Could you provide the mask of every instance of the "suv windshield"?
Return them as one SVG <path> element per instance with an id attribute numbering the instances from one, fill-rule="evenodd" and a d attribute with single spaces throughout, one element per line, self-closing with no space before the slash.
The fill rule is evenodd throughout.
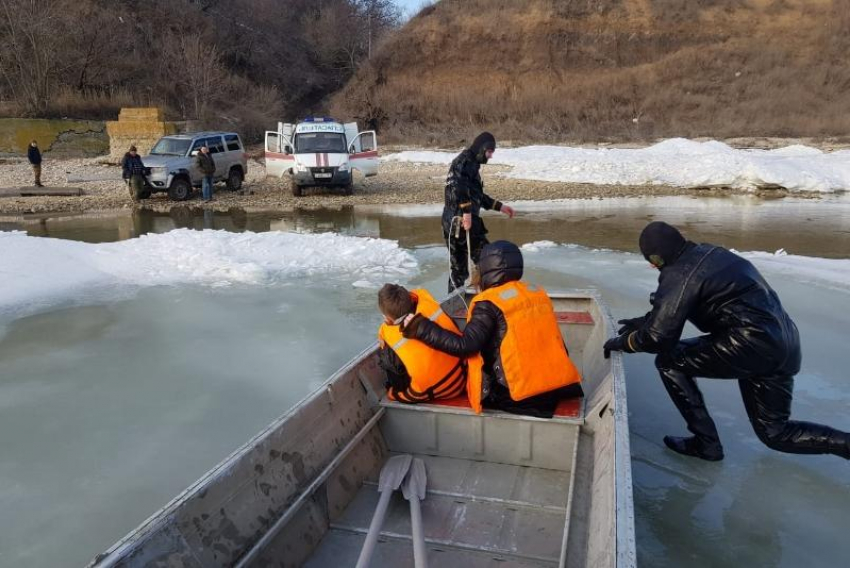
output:
<path id="1" fill-rule="evenodd" d="M 150 152 L 151 155 L 166 155 L 185 156 L 190 146 L 191 140 L 164 137 L 164 138 L 160 139 Z"/>
<path id="2" fill-rule="evenodd" d="M 295 135 L 295 153 L 346 153 L 346 142 L 344 134 L 338 133 L 318 132 L 316 133 L 303 133 Z"/>

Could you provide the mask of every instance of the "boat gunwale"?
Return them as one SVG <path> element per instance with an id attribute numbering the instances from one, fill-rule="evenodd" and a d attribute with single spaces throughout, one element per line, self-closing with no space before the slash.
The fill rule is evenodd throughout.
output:
<path id="1" fill-rule="evenodd" d="M 236 449 L 203 475 L 105 551 L 96 556 L 85 568 L 108 568 L 124 558 L 122 553 L 133 544 L 142 541 L 148 535 L 171 522 L 172 516 L 181 505 L 190 498 L 203 492 L 207 487 L 228 473 L 232 466 L 236 464 L 241 457 L 249 453 L 266 438 L 270 436 L 290 418 L 325 393 L 334 382 L 354 369 L 379 346 L 374 342 L 355 356 L 334 373 L 315 390 Z M 379 409 L 373 408 L 373 414 Z"/>
<path id="2" fill-rule="evenodd" d="M 615 474 L 615 516 L 616 554 L 615 567 L 620 568 L 632 568 L 637 566 L 633 489 L 628 417 L 627 394 L 622 352 L 617 351 L 610 354 L 613 388 L 615 440 L 614 460 Z M 614 320 L 607 303 L 603 300 L 598 290 L 587 290 L 588 295 L 593 297 L 604 317 L 610 325 L 608 338 L 616 337 Z"/>

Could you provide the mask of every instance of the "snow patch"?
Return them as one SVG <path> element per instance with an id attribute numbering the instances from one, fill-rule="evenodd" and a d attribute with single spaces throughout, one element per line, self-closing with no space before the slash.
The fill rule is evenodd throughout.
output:
<path id="1" fill-rule="evenodd" d="M 850 189 L 850 151 L 846 150 L 826 153 L 814 148 L 798 145 L 771 150 L 735 149 L 719 141 L 699 142 L 679 138 L 667 140 L 646 148 L 638 149 L 597 148 L 590 149 L 559 146 L 530 146 L 511 149 L 498 149 L 490 163 L 512 166 L 513 170 L 502 175 L 509 178 L 576 183 L 633 185 L 667 185 L 682 187 L 722 186 L 745 190 L 766 186 L 780 186 L 792 191 L 832 192 Z M 449 164 L 456 154 L 447 152 L 419 151 L 405 151 L 383 157 L 387 161 L 421 162 Z"/>

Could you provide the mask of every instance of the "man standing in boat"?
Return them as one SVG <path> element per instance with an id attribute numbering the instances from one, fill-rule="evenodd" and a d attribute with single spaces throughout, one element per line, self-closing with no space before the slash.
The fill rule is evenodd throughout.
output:
<path id="1" fill-rule="evenodd" d="M 408 316 L 403 323 L 403 337 L 416 339 L 451 356 L 468 357 L 467 393 L 471 407 L 478 413 L 484 407 L 499 409 L 517 414 L 551 418 L 561 398 L 582 396 L 579 373 L 570 359 L 557 322 L 551 300 L 543 289 L 520 281 L 523 273 L 523 260 L 519 247 L 507 241 L 497 241 L 482 248 L 479 269 L 481 292 L 474 297 L 469 307 L 466 326 L 462 335 L 447 331 L 420 314 Z"/>
<path id="2" fill-rule="evenodd" d="M 751 263 L 721 246 L 688 242 L 676 228 L 662 222 L 652 222 L 641 233 L 639 243 L 642 255 L 660 271 L 658 288 L 651 297 L 652 311 L 641 317 L 621 321 L 620 336 L 608 340 L 604 346 L 605 357 L 612 351 L 657 353 L 655 365 L 669 394 L 693 435 L 689 437 L 665 436 L 664 443 L 675 452 L 717 462 L 724 457 L 722 446 L 714 423 L 707 410 L 695 378 L 737 378 L 748 416 L 759 439 L 770 448 L 787 453 L 812 454 L 834 454 L 850 460 L 850 434 L 823 425 L 790 420 L 794 376 L 800 371 L 801 351 L 797 327 L 783 308 L 777 295 Z M 707 335 L 681 340 L 682 329 L 688 320 Z"/>
<path id="3" fill-rule="evenodd" d="M 513 209 L 484 193 L 483 184 L 480 174 L 480 166 L 487 163 L 492 157 L 496 147 L 495 137 L 490 132 L 484 132 L 477 136 L 469 148 L 462 151 L 452 162 L 447 177 L 445 189 L 445 199 L 442 221 L 443 236 L 449 250 L 451 271 L 448 288 L 449 292 L 462 287 L 469 276 L 468 267 L 468 260 L 470 256 L 473 263 L 477 264 L 483 247 L 488 242 L 486 237 L 487 231 L 480 216 L 480 209 L 500 211 L 512 219 L 514 213 Z M 468 241 L 472 251 L 468 251 Z"/>
<path id="4" fill-rule="evenodd" d="M 417 403 L 457 397 L 464 393 L 466 380 L 466 363 L 462 358 L 442 353 L 418 341 L 404 338 L 399 326 L 407 315 L 419 314 L 451 333 L 459 334 L 457 327 L 449 316 L 443 312 L 438 302 L 424 288 L 410 291 L 396 284 L 385 284 L 378 293 L 378 306 L 385 320 L 378 332 L 380 348 L 378 352 L 378 364 L 385 373 L 388 398 L 405 403 Z"/>

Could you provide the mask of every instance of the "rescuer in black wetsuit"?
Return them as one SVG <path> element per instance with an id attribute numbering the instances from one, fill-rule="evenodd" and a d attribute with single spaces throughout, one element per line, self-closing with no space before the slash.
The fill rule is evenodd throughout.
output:
<path id="1" fill-rule="evenodd" d="M 738 379 L 746 410 L 758 438 L 769 447 L 782 452 L 805 454 L 834 454 L 850 460 L 850 434 L 823 425 L 790 420 L 794 375 L 800 371 L 801 351 L 797 327 L 783 308 L 777 295 L 750 262 L 722 247 L 686 241 L 676 228 L 662 222 L 652 222 L 640 235 L 640 249 L 646 259 L 660 271 L 657 291 L 651 296 L 652 310 L 642 317 L 621 321 L 620 336 L 608 340 L 604 347 L 606 358 L 611 351 L 656 353 L 656 367 L 669 394 L 693 434 L 689 437 L 665 436 L 664 443 L 678 453 L 713 461 L 723 459 L 723 451 L 715 425 L 706 408 L 694 377 Z M 688 320 L 707 335 L 681 340 L 682 329 Z"/>

